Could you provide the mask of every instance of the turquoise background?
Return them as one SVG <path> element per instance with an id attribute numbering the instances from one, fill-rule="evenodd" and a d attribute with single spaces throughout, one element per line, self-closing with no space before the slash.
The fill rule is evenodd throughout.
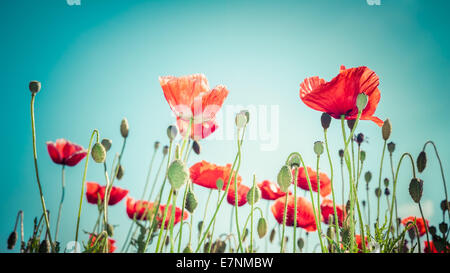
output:
<path id="1" fill-rule="evenodd" d="M 53 163 L 47 153 L 45 141 L 66 138 L 87 148 L 92 129 L 98 128 L 101 136 L 113 139 L 113 153 L 118 152 L 121 145 L 119 127 L 122 117 L 127 117 L 130 124 L 130 134 L 123 161 L 126 176 L 115 185 L 131 190 L 130 196 L 139 197 L 143 186 L 155 139 L 167 144 L 166 127 L 175 122 L 158 81 L 158 76 L 204 73 L 212 86 L 224 83 L 230 91 L 224 105 L 279 105 L 279 145 L 275 151 L 261 151 L 258 140 L 244 142 L 241 172 L 245 184 L 250 185 L 252 174 L 256 174 L 258 180 L 269 179 L 275 181 L 279 169 L 290 152 L 297 151 L 302 153 L 308 165 L 315 165 L 313 142 L 323 139 L 319 113 L 305 106 L 299 98 L 299 84 L 307 77 L 317 75 L 328 80 L 338 74 L 340 64 L 350 67 L 365 65 L 374 70 L 380 78 L 381 100 L 376 113 L 381 119 L 390 118 L 393 125 L 392 140 L 398 145 L 393 160 L 398 161 L 401 152 L 411 152 L 416 158 L 426 140 L 433 139 L 437 144 L 445 168 L 449 163 L 448 78 L 450 74 L 449 1 L 381 0 L 381 6 L 369 6 L 365 0 L 341 1 L 322 0 L 308 1 L 131 1 L 81 0 L 80 6 L 70 6 L 63 0 L 43 1 L 2 1 L 0 11 L 2 108 L 2 153 L 0 251 L 6 251 L 6 240 L 13 227 L 17 210 L 24 210 L 26 240 L 30 235 L 34 216 L 40 215 L 41 210 L 32 157 L 28 81 L 36 80 L 42 81 L 42 89 L 36 99 L 36 120 L 38 161 L 46 200 L 54 224 L 60 197 L 60 166 Z M 80 164 L 66 171 L 67 191 L 63 214 L 60 239 L 65 243 L 73 240 L 84 164 Z M 439 168 L 435 157 L 428 148 L 429 166 L 421 177 L 425 182 L 423 201 L 426 213 L 435 226 L 443 219 L 438 204 L 444 197 Z M 367 153 L 366 170 L 371 170 L 374 178 L 371 183 L 372 221 L 375 209 L 374 187 L 377 183 L 382 144 L 380 129 L 373 122 L 361 122 L 357 130 L 369 137 L 363 148 Z M 237 150 L 233 140 L 205 140 L 201 156 L 191 156 L 189 165 L 203 159 L 220 164 L 231 163 Z M 130 223 L 125 213 L 125 201 L 110 208 L 111 221 L 117 225 L 115 238 L 121 247 Z M 341 185 L 337 152 L 342 146 L 339 121 L 333 120 L 329 133 L 336 178 L 337 196 Z M 398 198 L 399 205 L 409 204 L 414 207 L 407 190 L 412 173 L 406 160 L 400 174 Z M 92 230 L 96 217 L 96 207 L 84 201 L 81 230 Z M 215 234 L 227 233 L 231 206 L 224 204 Z M 86 180 L 103 182 L 102 166 L 91 162 Z M 202 202 L 195 216 L 195 223 L 200 220 L 208 190 L 197 188 L 196 193 Z M 312 251 L 318 239 L 315 233 L 310 236 L 308 250 Z M 241 225 L 249 210 L 247 205 L 240 209 Z M 270 213 L 267 217 L 270 229 L 276 223 Z M 322 161 L 321 169 L 329 173 L 328 161 Z M 382 176 L 391 177 L 387 163 Z M 274 243 L 269 250 L 278 252 L 278 246 Z M 365 200 L 365 192 L 361 186 L 360 196 Z M 259 205 L 265 210 L 267 202 L 263 200 Z M 292 228 L 287 228 L 287 235 L 292 237 Z M 265 244 L 257 240 L 261 251 Z M 382 208 L 386 209 L 386 201 L 382 199 Z M 157 164 L 162 156 L 158 153 Z"/>

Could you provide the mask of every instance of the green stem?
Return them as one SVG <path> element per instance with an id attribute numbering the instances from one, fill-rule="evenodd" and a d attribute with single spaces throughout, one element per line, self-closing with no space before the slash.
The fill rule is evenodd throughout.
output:
<path id="1" fill-rule="evenodd" d="M 163 218 L 161 224 L 160 231 L 158 237 L 157 245 L 156 246 L 155 253 L 158 253 L 162 235 L 165 228 L 165 224 L 167 215 L 167 213 L 169 206 L 173 193 L 173 188 L 171 188 L 166 204 L 163 215 Z M 158 205 L 157 209 L 159 207 Z M 165 243 L 164 241 L 163 244 Z M 156 218 L 155 216 L 154 218 Z"/>
<path id="2" fill-rule="evenodd" d="M 213 192 L 212 188 L 209 192 L 206 203 L 203 217 L 202 222 L 202 224 L 200 228 L 198 240 L 200 241 L 201 237 L 203 233 L 203 229 L 205 224 L 206 217 L 209 204 L 210 198 L 212 194 L 212 190 Z M 200 245 L 200 242 L 199 243 Z"/>
<path id="3" fill-rule="evenodd" d="M 297 188 L 296 184 L 298 180 L 298 177 L 299 169 L 297 166 L 295 170 L 294 185 L 294 219 L 293 238 L 293 253 L 297 252 L 296 251 L 296 237 L 297 219 Z"/>
<path id="4" fill-rule="evenodd" d="M 208 253 L 211 253 L 211 250 L 213 242 L 214 230 L 215 232 L 216 218 L 213 223 L 213 225 L 211 235 L 210 242 L 208 246 Z M 217 206 L 220 200 L 220 189 L 218 192 Z"/>
<path id="5" fill-rule="evenodd" d="M 62 165 L 62 193 L 59 207 L 57 220 L 56 225 L 55 238 L 55 242 L 57 241 L 60 224 L 62 209 L 63 204 L 65 195 L 65 165 Z"/>
<path id="6" fill-rule="evenodd" d="M 188 182 L 185 187 L 185 191 L 183 197 L 182 209 L 181 218 L 181 222 L 183 222 L 185 210 L 185 206 L 187 194 L 188 190 L 190 186 L 189 182 Z M 182 233 L 183 225 L 180 225 L 180 227 L 179 231 L 180 235 L 178 243 L 178 251 L 176 252 L 180 253 L 181 249 L 181 245 Z M 192 218 L 192 215 L 191 216 Z"/>
<path id="7" fill-rule="evenodd" d="M 239 244 L 238 251 L 240 250 L 243 251 L 242 244 L 241 236 L 240 232 L 238 214 L 238 191 L 237 178 L 240 167 L 241 161 L 241 147 L 240 143 L 239 138 L 240 129 L 238 128 L 237 136 L 238 142 L 237 140 L 238 150 L 238 162 L 235 175 L 234 176 L 235 199 L 235 218 L 236 226 L 238 237 Z M 230 176 L 232 175 L 231 173 Z"/>
<path id="8" fill-rule="evenodd" d="M 387 141 L 385 139 L 383 147 L 381 160 L 379 174 L 378 188 L 381 190 L 381 182 L 382 172 L 384 156 L 386 147 L 386 143 Z M 379 221 L 380 205 L 380 198 L 377 198 L 377 220 L 376 218 L 377 226 Z"/>
<path id="9" fill-rule="evenodd" d="M 285 232 L 286 221 L 287 213 L 287 207 L 289 191 L 288 189 L 285 196 L 285 204 L 283 214 L 283 220 L 282 231 L 281 244 L 280 253 L 282 253 L 284 252 L 285 234 L 284 236 Z M 295 215 L 295 212 L 294 213 Z"/>

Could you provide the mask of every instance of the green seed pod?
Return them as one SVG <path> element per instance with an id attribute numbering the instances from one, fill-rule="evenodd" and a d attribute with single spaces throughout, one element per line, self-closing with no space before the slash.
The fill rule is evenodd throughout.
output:
<path id="1" fill-rule="evenodd" d="M 258 234 L 259 238 L 263 238 L 267 233 L 268 228 L 267 221 L 263 217 L 258 220 L 257 229 Z"/>
<path id="2" fill-rule="evenodd" d="M 224 182 L 222 178 L 218 178 L 216 182 L 216 187 L 219 191 L 223 190 Z"/>
<path id="3" fill-rule="evenodd" d="M 112 140 L 108 139 L 109 138 L 105 138 L 103 139 L 102 139 L 101 143 L 104 147 L 107 153 L 109 151 L 112 145 Z"/>
<path id="4" fill-rule="evenodd" d="M 155 141 L 154 145 L 154 149 L 157 150 L 159 148 L 160 144 L 160 142 L 159 141 Z"/>
<path id="5" fill-rule="evenodd" d="M 388 151 L 392 154 L 395 150 L 396 145 L 395 144 L 394 142 L 389 142 L 387 145 Z"/>
<path id="6" fill-rule="evenodd" d="M 363 150 L 361 150 L 360 154 L 360 158 L 361 162 L 364 162 L 366 158 L 366 152 Z"/>
<path id="7" fill-rule="evenodd" d="M 101 143 L 98 142 L 93 145 L 91 153 L 92 155 L 93 160 L 98 163 L 102 163 L 105 161 L 106 157 L 106 151 L 104 147 Z"/>
<path id="8" fill-rule="evenodd" d="M 303 238 L 299 238 L 297 241 L 297 245 L 300 250 L 302 250 L 304 246 L 305 243 L 304 242 Z"/>
<path id="9" fill-rule="evenodd" d="M 366 94 L 362 93 L 359 93 L 356 100 L 356 105 L 359 111 L 363 111 L 367 105 L 368 101 L 368 96 Z"/>
<path id="10" fill-rule="evenodd" d="M 15 247 L 15 245 L 18 239 L 18 233 L 15 231 L 13 231 L 8 238 L 7 243 L 7 247 L 10 251 L 11 250 Z"/>
<path id="11" fill-rule="evenodd" d="M 350 130 L 353 130 L 354 126 L 356 122 L 356 120 L 347 120 L 347 125 Z"/>
<path id="12" fill-rule="evenodd" d="M 193 253 L 193 250 L 190 243 L 184 248 L 183 253 Z"/>
<path id="13" fill-rule="evenodd" d="M 261 197 L 261 192 L 258 186 L 252 186 L 248 192 L 247 193 L 247 201 L 249 205 L 253 205 L 259 201 Z"/>
<path id="14" fill-rule="evenodd" d="M 181 188 L 187 181 L 189 177 L 189 171 L 181 160 L 174 160 L 170 165 L 168 169 L 168 178 L 171 185 L 173 189 L 177 190 Z"/>
<path id="15" fill-rule="evenodd" d="M 107 226 L 107 228 L 106 229 L 109 237 L 113 237 L 114 235 L 114 229 L 113 225 L 112 225 L 108 223 Z"/>
<path id="16" fill-rule="evenodd" d="M 172 125 L 170 125 L 167 129 L 167 135 L 170 140 L 173 141 L 176 137 L 178 133 L 178 130 L 176 126 Z"/>
<path id="17" fill-rule="evenodd" d="M 240 112 L 236 115 L 235 119 L 235 123 L 237 128 L 243 128 L 247 123 L 247 119 L 245 113 L 241 112 Z"/>
<path id="18" fill-rule="evenodd" d="M 426 167 L 427 161 L 427 157 L 425 151 L 422 151 L 417 158 L 417 168 L 420 174 L 421 173 L 422 173 Z"/>
<path id="19" fill-rule="evenodd" d="M 319 156 L 324 152 L 324 145 L 322 141 L 316 141 L 314 144 L 314 151 L 318 157 Z"/>
<path id="20" fill-rule="evenodd" d="M 288 192 L 288 189 L 293 180 L 291 169 L 286 165 L 284 165 L 279 172 L 277 178 L 277 182 L 280 187 L 281 191 L 286 192 L 284 193 Z"/>
<path id="21" fill-rule="evenodd" d="M 378 199 L 380 197 L 382 192 L 380 188 L 376 188 L 375 190 L 375 194 Z"/>
<path id="22" fill-rule="evenodd" d="M 368 171 L 365 173 L 365 177 L 366 183 L 369 183 L 371 181 L 372 177 L 372 175 L 370 171 Z"/>
<path id="23" fill-rule="evenodd" d="M 384 182 L 385 187 L 389 187 L 389 180 L 390 179 L 386 178 L 385 177 Z"/>
<path id="24" fill-rule="evenodd" d="M 120 129 L 121 134 L 123 138 L 127 138 L 129 133 L 129 126 L 127 118 L 123 118 L 121 122 Z"/>
<path id="25" fill-rule="evenodd" d="M 35 94 L 39 92 L 41 88 L 41 83 L 38 81 L 30 81 L 29 86 L 29 90 L 33 93 L 31 94 Z"/>
<path id="26" fill-rule="evenodd" d="M 162 151 L 164 156 L 166 156 L 168 153 L 169 147 L 166 145 L 164 146 Z"/>
<path id="27" fill-rule="evenodd" d="M 448 224 L 444 222 L 441 222 L 439 225 L 439 230 L 444 234 L 446 234 L 448 230 Z"/>
<path id="28" fill-rule="evenodd" d="M 124 169 L 122 165 L 119 165 L 117 172 L 117 176 L 116 176 L 118 180 L 121 180 L 124 174 Z"/>
<path id="29" fill-rule="evenodd" d="M 269 238 L 270 243 L 273 243 L 274 237 L 275 239 L 275 235 L 276 233 L 275 229 L 274 227 L 271 231 Z"/>
<path id="30" fill-rule="evenodd" d="M 198 202 L 196 197 L 194 193 L 189 189 L 186 196 L 185 209 L 191 213 L 193 213 L 197 207 L 198 206 Z"/>
<path id="31" fill-rule="evenodd" d="M 382 136 L 385 141 L 387 141 L 389 138 L 391 134 L 392 130 L 392 126 L 389 119 L 386 119 L 383 124 L 382 129 Z"/>
<path id="32" fill-rule="evenodd" d="M 419 203 L 421 199 L 423 191 L 423 180 L 417 178 L 413 178 L 410 183 L 409 187 L 409 191 L 410 195 L 414 202 Z"/>
<path id="33" fill-rule="evenodd" d="M 324 130 L 327 130 L 329 128 L 331 121 L 331 116 L 327 113 L 323 113 L 321 116 L 321 123 Z"/>
<path id="34" fill-rule="evenodd" d="M 198 155 L 200 155 L 201 149 L 201 147 L 198 141 L 194 140 L 192 144 L 192 150 Z"/>

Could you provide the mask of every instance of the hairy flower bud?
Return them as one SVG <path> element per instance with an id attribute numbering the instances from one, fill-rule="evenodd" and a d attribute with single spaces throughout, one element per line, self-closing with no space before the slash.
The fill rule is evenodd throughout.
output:
<path id="1" fill-rule="evenodd" d="M 394 142 L 389 142 L 387 145 L 388 151 L 392 154 L 395 150 L 396 145 L 395 144 Z"/>
<path id="2" fill-rule="evenodd" d="M 409 191 L 410 195 L 414 202 L 419 203 L 421 199 L 423 191 L 423 180 L 417 178 L 413 178 L 410 183 L 409 187 Z"/>
<path id="3" fill-rule="evenodd" d="M 389 188 L 385 188 L 384 194 L 387 196 L 391 195 L 390 194 L 390 192 Z"/>
<path id="4" fill-rule="evenodd" d="M 196 197 L 194 193 L 194 192 L 191 191 L 191 189 L 189 189 L 186 196 L 185 209 L 191 213 L 193 213 L 197 207 L 198 206 L 198 202 Z"/>
<path id="5" fill-rule="evenodd" d="M 347 120 L 347 125 L 350 130 L 353 130 L 354 126 L 356 122 L 356 120 Z"/>
<path id="6" fill-rule="evenodd" d="M 167 135 L 169 139 L 169 140 L 173 141 L 176 137 L 178 133 L 178 130 L 176 126 L 172 125 L 170 125 L 169 127 L 168 125 L 167 131 Z"/>
<path id="7" fill-rule="evenodd" d="M 98 142 L 93 145 L 91 153 L 92 155 L 93 160 L 98 163 L 102 163 L 105 161 L 106 157 L 106 151 L 104 147 L 101 143 Z"/>
<path id="8" fill-rule="evenodd" d="M 371 180 L 372 178 L 372 175 L 370 171 L 367 171 L 365 174 L 365 179 L 368 184 Z"/>
<path id="9" fill-rule="evenodd" d="M 430 226 L 429 229 L 429 233 L 434 236 L 436 235 L 437 230 L 435 226 Z"/>
<path id="10" fill-rule="evenodd" d="M 30 81 L 29 86 L 29 90 L 33 93 L 31 94 L 35 94 L 39 92 L 41 88 L 41 83 L 38 81 Z"/>
<path id="11" fill-rule="evenodd" d="M 183 253 L 193 253 L 193 250 L 190 243 L 188 243 L 188 245 L 184 248 Z"/>
<path id="12" fill-rule="evenodd" d="M 177 190 L 181 188 L 187 181 L 189 177 L 189 171 L 185 165 L 181 160 L 174 160 L 170 165 L 167 172 L 167 176 L 171 185 L 173 189 Z"/>
<path id="13" fill-rule="evenodd" d="M 340 149 L 338 153 L 339 153 L 339 157 L 342 159 L 344 156 L 344 150 L 342 149 Z"/>
<path id="14" fill-rule="evenodd" d="M 360 159 L 363 163 L 365 161 L 366 157 L 366 152 L 363 150 L 361 150 L 360 153 Z"/>
<path id="15" fill-rule="evenodd" d="M 127 138 L 129 133 L 129 126 L 127 118 L 123 118 L 121 122 L 120 129 L 121 134 L 123 138 Z"/>
<path id="16" fill-rule="evenodd" d="M 112 145 L 112 140 L 108 139 L 109 138 L 105 138 L 103 139 L 102 139 L 101 143 L 105 149 L 107 153 L 109 151 Z"/>
<path id="17" fill-rule="evenodd" d="M 240 113 L 236 114 L 235 121 L 237 129 L 238 128 L 243 128 L 247 123 L 247 118 L 244 112 L 238 112 Z"/>
<path id="18" fill-rule="evenodd" d="M 321 117 L 321 123 L 324 130 L 327 130 L 329 128 L 331 121 L 331 116 L 329 114 L 325 113 L 323 113 Z"/>
<path id="19" fill-rule="evenodd" d="M 419 173 L 423 172 L 426 167 L 427 161 L 427 157 L 425 151 L 422 151 L 417 158 L 417 168 L 419 172 Z"/>
<path id="20" fill-rule="evenodd" d="M 365 138 L 363 133 L 359 133 L 355 138 L 355 142 L 356 141 L 358 145 L 361 145 Z"/>
<path id="21" fill-rule="evenodd" d="M 257 229 L 257 230 L 259 238 L 262 238 L 266 235 L 268 227 L 267 222 L 264 217 L 262 217 L 258 220 Z"/>
<path id="22" fill-rule="evenodd" d="M 7 248 L 10 250 L 12 250 L 14 247 L 18 239 L 18 233 L 15 231 L 13 231 L 8 238 L 7 243 Z"/>
<path id="23" fill-rule="evenodd" d="M 288 165 L 284 165 L 279 172 L 277 178 L 277 182 L 280 187 L 280 190 L 285 193 L 288 192 L 288 189 L 293 179 L 291 170 Z"/>
<path id="24" fill-rule="evenodd" d="M 319 156 L 324 152 L 324 145 L 322 141 L 316 141 L 314 144 L 314 151 L 318 157 Z"/>
<path id="25" fill-rule="evenodd" d="M 444 234 L 446 234 L 448 230 L 448 224 L 444 222 L 441 222 L 439 225 L 439 230 Z"/>
<path id="26" fill-rule="evenodd" d="M 297 245 L 300 250 L 302 250 L 304 246 L 304 242 L 303 238 L 299 238 L 297 241 Z"/>
<path id="27" fill-rule="evenodd" d="M 390 179 L 386 178 L 385 177 L 384 182 L 385 187 L 389 187 L 389 180 Z"/>
<path id="28" fill-rule="evenodd" d="M 381 195 L 381 191 L 382 192 L 380 188 L 376 188 L 375 190 L 375 194 L 378 199 Z"/>
<path id="29" fill-rule="evenodd" d="M 261 197 L 261 191 L 258 186 L 252 186 L 248 192 L 247 193 L 247 201 L 249 205 L 253 205 L 259 201 Z"/>
<path id="30" fill-rule="evenodd" d="M 272 243 L 275 237 L 276 233 L 275 228 L 274 227 L 271 231 L 269 238 L 270 243 Z"/>
<path id="31" fill-rule="evenodd" d="M 387 141 L 389 138 L 391 134 L 392 130 L 392 126 L 389 119 L 386 119 L 383 124 L 382 129 L 382 136 L 385 141 Z"/>
<path id="32" fill-rule="evenodd" d="M 122 165 L 121 164 L 118 166 L 117 175 L 118 176 L 116 176 L 118 180 L 121 180 L 124 174 L 124 169 Z"/>
<path id="33" fill-rule="evenodd" d="M 359 93 L 356 100 L 356 105 L 359 111 L 363 111 L 367 105 L 368 101 L 368 96 L 366 94 L 362 93 Z"/>
<path id="34" fill-rule="evenodd" d="M 107 226 L 106 231 L 107 229 L 108 236 L 112 237 L 113 235 L 114 237 L 114 229 L 113 225 L 112 225 L 108 223 Z"/>
<path id="35" fill-rule="evenodd" d="M 444 212 L 450 208 L 450 202 L 445 201 L 447 200 L 442 200 L 444 201 L 441 201 L 440 206 L 442 211 Z"/>
<path id="36" fill-rule="evenodd" d="M 194 140 L 192 144 L 192 150 L 198 155 L 200 155 L 201 149 L 200 143 L 198 141 Z"/>

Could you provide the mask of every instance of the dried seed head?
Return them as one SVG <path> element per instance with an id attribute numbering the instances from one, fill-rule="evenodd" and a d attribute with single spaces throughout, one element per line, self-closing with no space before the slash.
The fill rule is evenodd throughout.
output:
<path id="1" fill-rule="evenodd" d="M 366 183 L 369 183 L 371 181 L 372 177 L 372 175 L 370 171 L 368 171 L 365 173 L 365 177 L 364 175 Z"/>
<path id="2" fill-rule="evenodd" d="M 8 238 L 7 243 L 7 248 L 10 250 L 12 250 L 14 247 L 18 239 L 18 233 L 15 231 L 13 231 Z"/>
<path id="3" fill-rule="evenodd" d="M 267 222 L 264 217 L 262 217 L 258 220 L 257 229 L 257 230 L 259 238 L 262 238 L 266 235 L 268 227 Z"/>
<path id="4" fill-rule="evenodd" d="M 360 159 L 363 163 L 365 161 L 366 157 L 366 152 L 363 150 L 361 150 L 360 153 Z"/>
<path id="5" fill-rule="evenodd" d="M 116 176 L 118 180 L 121 180 L 124 174 L 124 169 L 122 165 L 119 165 L 117 172 L 117 176 Z"/>
<path id="6" fill-rule="evenodd" d="M 421 199 L 423 191 L 423 180 L 417 178 L 413 178 L 410 183 L 409 187 L 409 191 L 410 195 L 414 202 L 419 203 Z"/>
<path id="7" fill-rule="evenodd" d="M 169 140 L 173 141 L 176 137 L 178 133 L 178 130 L 176 126 L 172 125 L 170 125 L 169 127 L 168 125 L 167 131 L 167 135 L 169 139 Z"/>
<path id="8" fill-rule="evenodd" d="M 380 188 L 376 188 L 375 190 L 375 194 L 378 199 L 380 197 L 382 192 Z"/>
<path id="9" fill-rule="evenodd" d="M 426 167 L 427 161 L 427 157 L 425 151 L 421 151 L 423 152 L 420 152 L 418 157 L 417 158 L 417 168 L 419 172 L 419 173 L 423 172 Z"/>
<path id="10" fill-rule="evenodd" d="M 166 156 L 168 154 L 169 146 L 166 145 L 164 146 L 162 151 L 164 156 Z"/>
<path id="11" fill-rule="evenodd" d="M 356 100 L 356 105 L 359 111 L 363 111 L 367 105 L 368 101 L 368 96 L 366 94 L 362 93 L 359 93 Z"/>
<path id="12" fill-rule="evenodd" d="M 30 81 L 29 86 L 29 90 L 33 93 L 31 94 L 35 94 L 39 92 L 41 88 L 41 83 L 38 81 Z"/>
<path id="13" fill-rule="evenodd" d="M 350 130 L 353 130 L 354 126 L 356 122 L 356 120 L 347 120 L 347 125 Z"/>
<path id="14" fill-rule="evenodd" d="M 387 141 L 389 138 L 391 134 L 392 130 L 392 126 L 389 119 L 386 119 L 383 124 L 382 129 L 382 136 L 385 141 Z"/>
<path id="15" fill-rule="evenodd" d="M 321 123 L 324 130 L 327 130 L 329 128 L 331 121 L 331 116 L 328 114 L 327 113 L 323 113 L 321 116 Z"/>
<path id="16" fill-rule="evenodd" d="M 322 141 L 316 141 L 314 144 L 314 151 L 318 157 L 319 156 L 324 152 L 324 145 Z"/>
<path id="17" fill-rule="evenodd" d="M 389 187 L 389 180 L 390 179 L 386 178 L 385 177 L 384 182 L 385 187 Z"/>
<path id="18" fill-rule="evenodd" d="M 159 148 L 160 144 L 160 142 L 159 141 L 155 141 L 154 144 L 154 149 L 157 150 Z"/>
<path id="19" fill-rule="evenodd" d="M 105 138 L 103 139 L 102 139 L 101 143 L 105 149 L 107 153 L 109 151 L 112 145 L 112 140 L 108 139 L 109 138 Z"/>
<path id="20" fill-rule="evenodd" d="M 194 140 L 192 144 L 192 148 L 194 152 L 198 155 L 200 155 L 201 149 L 201 147 L 198 141 Z"/>
<path id="21" fill-rule="evenodd" d="M 340 149 L 338 153 L 339 153 L 339 157 L 342 159 L 344 156 L 344 150 L 342 149 Z"/>
<path id="22" fill-rule="evenodd" d="M 91 153 L 92 155 L 93 160 L 98 163 L 102 163 L 105 161 L 106 157 L 106 151 L 104 147 L 101 143 L 98 142 L 93 145 Z"/>
<path id="23" fill-rule="evenodd" d="M 127 138 L 129 133 L 129 126 L 127 118 L 123 118 L 121 122 L 120 129 L 121 134 L 123 138 Z"/>
<path id="24" fill-rule="evenodd" d="M 388 151 L 392 154 L 395 150 L 396 145 L 395 144 L 394 142 L 389 142 L 387 145 Z"/>

